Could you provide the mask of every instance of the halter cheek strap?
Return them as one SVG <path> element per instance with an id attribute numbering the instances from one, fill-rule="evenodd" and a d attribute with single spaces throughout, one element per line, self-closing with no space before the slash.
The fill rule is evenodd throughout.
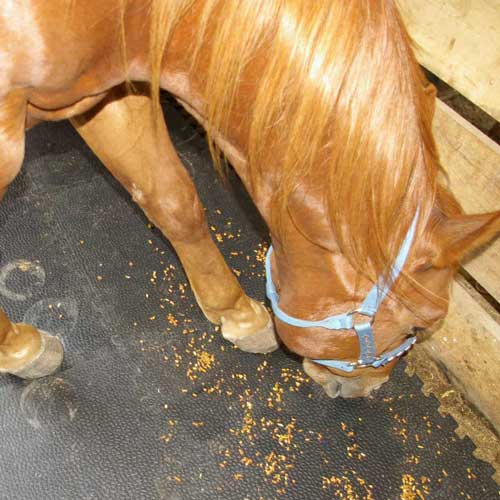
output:
<path id="1" fill-rule="evenodd" d="M 409 254 L 415 234 L 419 213 L 418 208 L 391 270 L 389 279 L 384 281 L 382 276 L 369 292 L 360 307 L 353 311 L 328 317 L 322 320 L 312 321 L 296 318 L 285 313 L 279 306 L 279 296 L 273 283 L 270 258 L 273 250 L 271 245 L 266 255 L 266 294 L 271 304 L 274 313 L 279 320 L 292 326 L 304 328 L 320 327 L 332 330 L 354 329 L 358 338 L 360 349 L 360 356 L 359 360 L 352 362 L 337 360 L 330 360 L 314 359 L 316 363 L 350 373 L 357 368 L 372 367 L 377 368 L 386 364 L 408 351 L 415 342 L 415 337 L 408 338 L 398 347 L 379 356 L 375 356 L 375 340 L 372 327 L 375 315 L 390 289 L 392 285 L 400 274 Z M 355 325 L 353 319 L 354 314 L 358 314 L 368 317 L 369 321 Z"/>

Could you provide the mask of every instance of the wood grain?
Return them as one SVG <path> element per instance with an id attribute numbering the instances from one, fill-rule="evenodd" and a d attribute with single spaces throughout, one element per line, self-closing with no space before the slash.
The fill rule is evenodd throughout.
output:
<path id="1" fill-rule="evenodd" d="M 419 62 L 500 122 L 500 0 L 397 0 L 401 14 L 409 32 L 415 43 L 416 52 Z"/>
<path id="2" fill-rule="evenodd" d="M 500 210 L 500 147 L 465 120 L 445 104 L 438 100 L 434 122 L 434 132 L 439 151 L 442 164 L 449 178 L 449 186 L 467 213 L 480 213 Z M 476 280 L 500 303 L 500 241 L 498 237 L 495 242 L 464 264 L 464 268 Z"/>
<path id="3" fill-rule="evenodd" d="M 441 328 L 422 343 L 427 353 L 442 366 L 456 387 L 487 417 L 499 433 L 500 431 L 500 363 L 500 315 L 460 276 L 454 284 L 449 314 Z"/>

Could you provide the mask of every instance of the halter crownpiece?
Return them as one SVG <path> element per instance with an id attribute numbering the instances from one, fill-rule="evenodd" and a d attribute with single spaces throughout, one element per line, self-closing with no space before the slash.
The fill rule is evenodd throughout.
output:
<path id="1" fill-rule="evenodd" d="M 375 356 L 375 340 L 372 327 L 373 322 L 380 305 L 387 295 L 396 279 L 400 274 L 409 254 L 416 230 L 419 213 L 418 208 L 398 254 L 392 267 L 389 280 L 385 282 L 381 276 L 378 281 L 372 288 L 359 308 L 349 312 L 332 316 L 318 321 L 312 321 L 296 318 L 285 313 L 279 306 L 279 296 L 273 283 L 270 258 L 273 250 L 271 244 L 266 255 L 266 294 L 271 304 L 272 309 L 276 317 L 281 321 L 290 325 L 303 328 L 320 327 L 332 330 L 354 329 L 358 338 L 360 349 L 360 358 L 353 362 L 338 360 L 313 359 L 315 363 L 347 372 L 351 372 L 355 369 L 369 367 L 378 368 L 401 356 L 412 347 L 416 340 L 414 336 L 408 338 L 398 347 L 379 356 Z M 359 314 L 371 318 L 367 323 L 354 324 L 353 318 L 354 314 Z"/>

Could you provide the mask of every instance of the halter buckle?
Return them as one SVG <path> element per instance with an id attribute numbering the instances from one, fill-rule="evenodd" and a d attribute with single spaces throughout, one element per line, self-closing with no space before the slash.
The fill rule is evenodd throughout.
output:
<path id="1" fill-rule="evenodd" d="M 368 323 L 372 326 L 375 320 L 375 314 L 369 314 L 365 312 L 363 312 L 360 308 L 356 308 L 346 313 L 348 317 L 349 316 L 354 316 L 355 314 L 359 314 L 369 319 Z M 353 324 L 354 326 L 354 322 L 353 320 Z"/>
<path id="2" fill-rule="evenodd" d="M 356 369 L 367 368 L 372 367 L 372 363 L 364 363 L 360 360 L 358 360 L 348 363 L 351 364 L 349 365 Z"/>

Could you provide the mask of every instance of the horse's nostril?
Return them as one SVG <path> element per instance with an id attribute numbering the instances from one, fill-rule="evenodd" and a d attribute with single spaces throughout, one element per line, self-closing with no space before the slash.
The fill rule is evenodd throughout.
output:
<path id="1" fill-rule="evenodd" d="M 335 398 L 340 395 L 341 389 L 341 384 L 335 380 L 332 380 L 323 386 L 326 393 L 330 398 Z"/>
<path id="2" fill-rule="evenodd" d="M 424 327 L 413 326 L 411 329 L 411 335 L 415 335 L 426 330 L 425 329 Z"/>

